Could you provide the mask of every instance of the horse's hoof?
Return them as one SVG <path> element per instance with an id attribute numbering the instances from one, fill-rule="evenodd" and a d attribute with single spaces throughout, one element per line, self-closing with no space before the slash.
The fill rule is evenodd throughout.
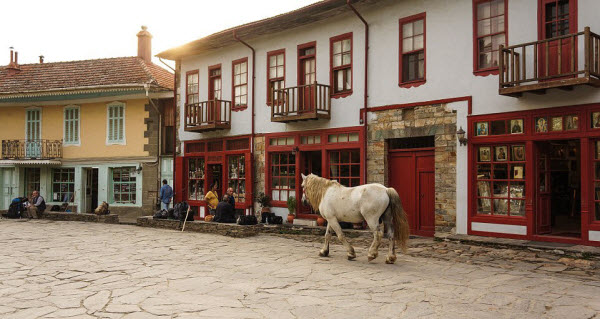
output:
<path id="1" fill-rule="evenodd" d="M 368 255 L 368 260 L 369 262 L 377 258 L 377 255 L 371 256 L 372 255 Z"/>
<path id="2" fill-rule="evenodd" d="M 320 257 L 328 257 L 329 253 L 328 251 L 324 252 L 325 251 L 320 251 L 319 254 Z"/>
<path id="3" fill-rule="evenodd" d="M 347 256 L 348 260 L 354 260 L 356 257 L 356 255 L 349 255 Z"/>
<path id="4" fill-rule="evenodd" d="M 396 258 L 394 257 L 387 257 L 385 263 L 388 264 L 394 264 L 396 260 Z"/>

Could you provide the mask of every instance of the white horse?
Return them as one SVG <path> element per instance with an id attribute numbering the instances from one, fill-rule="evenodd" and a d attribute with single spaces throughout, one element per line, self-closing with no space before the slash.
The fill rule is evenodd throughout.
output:
<path id="1" fill-rule="evenodd" d="M 345 187 L 334 181 L 323 178 L 313 174 L 306 176 L 302 173 L 303 202 L 310 205 L 328 221 L 325 237 L 325 244 L 318 255 L 325 257 L 329 255 L 329 242 L 331 238 L 330 230 L 333 229 L 342 243 L 347 249 L 349 260 L 355 259 L 356 255 L 353 248 L 347 241 L 342 231 L 339 221 L 355 223 L 366 221 L 369 227 L 373 231 L 374 239 L 368 251 L 368 261 L 374 260 L 378 255 L 378 249 L 380 245 L 384 226 L 389 240 L 389 248 L 386 263 L 393 264 L 396 260 L 395 246 L 397 242 L 404 253 L 406 251 L 406 247 L 409 236 L 409 227 L 405 212 L 402 207 L 399 195 L 393 188 L 387 188 L 380 184 L 368 184 L 355 187 Z"/>

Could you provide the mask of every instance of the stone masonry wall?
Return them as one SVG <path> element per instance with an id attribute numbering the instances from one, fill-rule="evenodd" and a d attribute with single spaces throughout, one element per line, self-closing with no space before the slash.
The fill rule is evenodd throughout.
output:
<path id="1" fill-rule="evenodd" d="M 254 136 L 254 161 L 253 190 L 255 199 L 259 192 L 264 192 L 265 186 L 265 136 Z M 258 204 L 254 202 L 254 211 L 256 216 L 260 216 L 260 208 Z"/>
<path id="2" fill-rule="evenodd" d="M 434 105 L 412 108 L 387 110 L 375 113 L 376 118 L 369 121 L 368 130 L 367 155 L 368 183 L 374 182 L 388 185 L 388 167 L 387 159 L 389 139 L 428 136 L 435 136 L 435 221 L 436 231 L 450 231 L 456 223 L 456 113 L 447 109 L 445 104 Z"/>
<path id="3" fill-rule="evenodd" d="M 155 209 L 155 205 L 158 197 L 159 169 L 159 165 L 158 161 L 153 163 L 142 163 L 142 192 L 143 196 L 142 201 L 142 214 L 147 215 L 152 215 Z M 146 129 L 144 133 L 144 137 L 148 138 L 148 143 L 144 145 L 144 151 L 147 151 L 149 156 L 156 157 L 159 153 L 159 134 L 160 130 L 159 123 L 159 115 L 153 106 L 146 103 L 145 108 L 149 115 L 144 121 L 146 125 Z M 140 216 L 138 211 L 138 214 L 131 214 L 133 218 Z M 158 101 L 155 101 L 158 107 Z"/>

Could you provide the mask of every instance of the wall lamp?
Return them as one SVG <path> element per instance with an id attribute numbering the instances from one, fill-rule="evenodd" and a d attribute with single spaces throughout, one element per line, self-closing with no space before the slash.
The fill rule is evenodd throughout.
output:
<path id="1" fill-rule="evenodd" d="M 458 140 L 460 145 L 467 145 L 467 141 L 468 141 L 466 137 L 465 136 L 466 132 L 463 130 L 462 125 L 456 133 Z"/>
<path id="2" fill-rule="evenodd" d="M 299 147 L 297 146 L 293 148 L 292 151 L 292 155 L 297 155 L 295 154 L 299 151 Z"/>

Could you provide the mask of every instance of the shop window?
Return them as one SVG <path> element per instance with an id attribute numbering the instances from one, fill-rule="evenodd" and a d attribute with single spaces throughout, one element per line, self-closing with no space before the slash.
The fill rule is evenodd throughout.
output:
<path id="1" fill-rule="evenodd" d="M 123 167 L 119 168 L 112 168 L 112 175 L 113 203 L 126 204 L 136 204 L 136 184 L 135 167 Z"/>
<path id="2" fill-rule="evenodd" d="M 594 192 L 593 196 L 594 200 L 595 220 L 600 222 L 600 141 L 595 141 L 594 149 L 595 151 L 593 156 L 594 162 Z"/>
<path id="3" fill-rule="evenodd" d="M 566 131 L 575 131 L 579 129 L 579 116 L 574 114 L 570 115 L 564 116 L 548 116 L 537 117 L 534 119 L 535 127 L 535 132 L 538 133 L 559 132 Z"/>
<path id="4" fill-rule="evenodd" d="M 333 151 L 329 152 L 329 159 L 330 179 L 338 181 L 342 185 L 349 187 L 360 186 L 360 150 L 341 150 L 339 151 Z"/>
<path id="5" fill-rule="evenodd" d="M 328 142 L 331 143 L 335 143 L 354 142 L 358 142 L 359 140 L 359 134 L 360 133 L 357 132 L 353 133 L 332 134 L 331 133 L 328 137 Z"/>
<path id="6" fill-rule="evenodd" d="M 203 157 L 198 158 L 188 158 L 188 200 L 204 200 L 204 184 L 205 176 L 204 172 L 205 166 L 205 161 Z"/>
<path id="7" fill-rule="evenodd" d="M 57 169 L 52 169 L 52 201 L 59 202 L 72 202 L 74 198 L 74 184 L 75 168 L 61 168 Z"/>
<path id="8" fill-rule="evenodd" d="M 284 153 L 275 153 L 271 154 L 271 194 L 272 200 L 285 202 L 291 196 L 296 196 L 295 187 L 295 155 L 290 152 L 286 152 Z"/>
<path id="9" fill-rule="evenodd" d="M 233 194 L 235 201 L 240 203 L 245 202 L 246 191 L 245 188 L 245 155 L 233 155 L 228 157 L 228 170 L 229 178 L 228 187 L 233 189 Z"/>
<path id="10" fill-rule="evenodd" d="M 477 191 L 477 214 L 500 216 L 512 216 L 525 217 L 525 162 L 526 158 L 525 151 L 525 146 L 522 144 L 508 145 L 480 146 L 477 149 L 476 179 Z"/>
<path id="11" fill-rule="evenodd" d="M 525 131 L 524 123 L 524 119 L 520 118 L 521 119 L 497 120 L 486 122 L 476 122 L 474 127 L 476 136 L 500 135 L 511 134 L 523 134 Z"/>
<path id="12" fill-rule="evenodd" d="M 320 144 L 321 142 L 321 136 L 319 135 L 315 135 L 313 136 L 302 136 L 301 139 L 301 144 L 309 144 L 307 145 L 314 144 Z"/>
<path id="13" fill-rule="evenodd" d="M 274 146 L 279 146 L 294 145 L 295 141 L 295 140 L 293 136 L 287 136 L 289 137 L 284 137 L 270 138 L 269 141 L 269 145 Z"/>

